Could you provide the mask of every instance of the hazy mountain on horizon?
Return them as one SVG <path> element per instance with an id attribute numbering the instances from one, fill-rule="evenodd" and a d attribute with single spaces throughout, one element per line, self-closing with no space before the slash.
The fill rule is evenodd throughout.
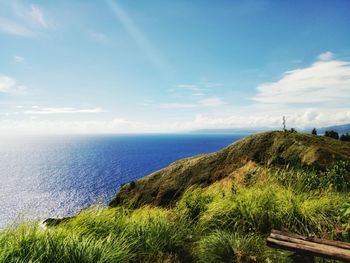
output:
<path id="1" fill-rule="evenodd" d="M 237 133 L 250 134 L 258 132 L 277 130 L 281 130 L 280 129 L 266 128 L 258 128 L 254 129 L 242 128 L 225 128 L 221 129 L 219 128 L 217 129 L 200 129 L 191 131 L 191 133 L 195 133 L 214 134 L 218 134 Z M 348 124 L 336 125 L 318 128 L 316 127 L 318 133 L 321 134 L 328 130 L 332 130 L 336 131 L 340 134 L 346 133 L 350 133 L 350 123 Z M 298 131 L 306 132 L 307 133 L 311 133 L 313 127 L 309 127 L 301 129 L 295 128 Z"/>

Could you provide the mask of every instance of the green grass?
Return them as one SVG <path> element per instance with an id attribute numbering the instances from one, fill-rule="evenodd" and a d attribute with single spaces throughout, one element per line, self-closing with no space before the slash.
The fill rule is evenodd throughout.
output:
<path id="1" fill-rule="evenodd" d="M 37 223 L 24 224 L 18 227 L 5 229 L 0 232 L 0 263 L 25 262 L 289 262 L 288 253 L 269 248 L 265 245 L 265 239 L 272 228 L 283 229 L 302 234 L 350 241 L 350 194 L 341 187 L 332 187 L 332 183 L 325 184 L 323 179 L 311 181 L 307 179 L 326 175 L 316 171 L 288 169 L 278 170 L 259 167 L 246 171 L 240 184 L 233 178 L 221 181 L 204 188 L 193 186 L 187 189 L 183 195 L 173 207 L 163 208 L 147 206 L 135 209 L 121 207 L 111 208 L 93 207 L 80 213 L 75 217 L 60 224 L 46 229 L 40 228 Z M 335 180 L 331 178 L 330 182 L 334 182 L 342 177 L 337 174 Z M 343 225 L 342 233 L 336 232 Z M 343 166 L 334 169 L 342 171 Z"/>

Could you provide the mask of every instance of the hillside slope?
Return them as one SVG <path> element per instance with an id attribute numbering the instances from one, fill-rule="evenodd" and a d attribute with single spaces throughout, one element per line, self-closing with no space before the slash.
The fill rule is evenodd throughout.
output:
<path id="1" fill-rule="evenodd" d="M 201 155 L 177 161 L 166 168 L 156 172 L 139 180 L 125 185 L 120 189 L 115 198 L 111 201 L 110 206 L 114 207 L 123 204 L 128 204 L 137 207 L 145 204 L 149 204 L 159 206 L 166 206 L 177 200 L 187 188 L 193 185 L 207 186 L 214 182 L 232 174 L 239 168 L 245 165 L 249 160 L 261 165 L 276 166 L 290 164 L 300 166 L 310 166 L 319 169 L 323 169 L 337 160 L 350 160 L 350 143 L 338 141 L 330 138 L 299 133 L 279 132 L 277 131 L 261 133 L 249 136 L 232 144 L 220 151 L 210 154 Z"/>

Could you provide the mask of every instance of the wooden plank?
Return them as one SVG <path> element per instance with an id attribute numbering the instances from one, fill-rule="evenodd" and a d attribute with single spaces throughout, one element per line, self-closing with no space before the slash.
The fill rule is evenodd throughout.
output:
<path id="1" fill-rule="evenodd" d="M 276 230 L 272 230 L 271 233 L 272 234 L 277 234 L 299 239 L 314 242 L 319 244 L 323 244 L 337 247 L 346 249 L 350 249 L 350 243 L 338 241 L 331 240 L 321 239 L 314 237 L 307 237 L 296 234 L 283 231 Z"/>
<path id="2" fill-rule="evenodd" d="M 287 241 L 279 240 L 269 237 L 267 239 L 267 244 L 270 246 L 276 247 L 277 248 L 284 249 L 296 252 L 301 254 L 305 254 L 318 256 L 330 258 L 330 259 L 343 260 L 350 261 L 350 255 L 349 251 L 345 249 L 332 247 L 333 246 L 322 245 L 322 247 L 318 247 L 314 245 L 309 244 L 313 242 L 302 241 L 307 243 L 300 244 L 302 243 L 295 243 Z M 330 249 L 325 250 L 325 247 L 330 248 Z"/>

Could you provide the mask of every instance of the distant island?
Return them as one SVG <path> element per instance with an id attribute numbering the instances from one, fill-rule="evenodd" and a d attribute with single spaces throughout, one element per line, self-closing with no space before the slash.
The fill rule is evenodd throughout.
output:
<path id="1" fill-rule="evenodd" d="M 346 241 L 350 241 L 350 142 L 337 140 L 329 137 L 288 131 L 274 131 L 254 134 L 242 139 L 215 153 L 199 155 L 174 162 L 168 167 L 145 177 L 122 186 L 108 207 L 94 207 L 82 211 L 74 217 L 59 219 L 47 219 L 44 224 L 33 222 L 0 231 L 0 262 L 288 262 L 291 252 L 282 251 L 267 247 L 265 239 L 272 229 L 287 230 L 299 234 Z"/>

